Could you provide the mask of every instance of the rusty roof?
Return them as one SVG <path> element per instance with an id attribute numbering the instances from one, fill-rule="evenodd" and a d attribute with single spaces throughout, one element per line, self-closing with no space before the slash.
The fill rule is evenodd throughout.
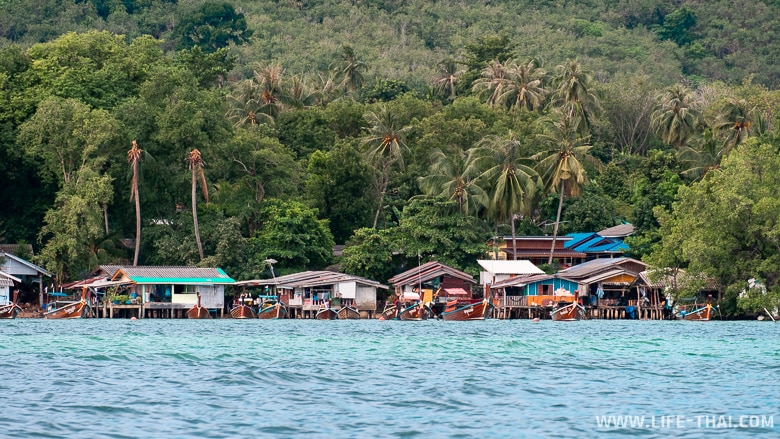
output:
<path id="1" fill-rule="evenodd" d="M 328 271 L 306 271 L 277 277 L 272 279 L 260 279 L 241 281 L 235 283 L 236 286 L 256 286 L 275 285 L 279 287 L 298 288 L 314 287 L 330 285 L 347 282 L 353 282 L 366 285 L 373 286 L 377 288 L 388 289 L 388 286 L 372 280 L 353 275 L 343 273 Z"/>
<path id="2" fill-rule="evenodd" d="M 418 284 L 441 276 L 446 275 L 471 283 L 476 284 L 476 280 L 469 274 L 435 261 L 431 261 L 414 268 L 401 273 L 389 279 L 388 282 L 396 286 Z"/>

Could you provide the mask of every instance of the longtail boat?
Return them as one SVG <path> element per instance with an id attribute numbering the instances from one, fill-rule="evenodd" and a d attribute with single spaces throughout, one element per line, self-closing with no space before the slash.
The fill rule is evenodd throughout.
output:
<path id="1" fill-rule="evenodd" d="M 413 304 L 402 309 L 399 315 L 399 319 L 403 321 L 417 321 L 426 320 L 431 317 L 433 313 L 431 309 L 421 302 Z"/>
<path id="2" fill-rule="evenodd" d="M 387 303 L 384 309 L 381 314 L 376 318 L 379 320 L 396 320 L 398 319 L 395 305 L 391 304 L 392 303 Z"/>
<path id="3" fill-rule="evenodd" d="M 68 319 L 87 318 L 91 309 L 90 303 L 87 299 L 87 287 L 82 288 L 82 293 L 80 301 L 74 302 L 53 302 L 54 309 L 47 311 L 44 315 L 44 319 Z"/>
<path id="4" fill-rule="evenodd" d="M 257 315 L 253 308 L 251 307 L 252 299 L 251 295 L 242 293 L 239 298 L 236 302 L 235 306 L 230 310 L 231 317 L 235 319 L 253 319 L 257 318 Z"/>
<path id="5" fill-rule="evenodd" d="M 263 300 L 262 304 L 257 313 L 257 318 L 262 319 L 282 319 L 286 317 L 288 313 L 287 307 L 285 305 L 277 296 L 260 296 Z"/>
<path id="6" fill-rule="evenodd" d="M 558 302 L 551 312 L 552 321 L 575 321 L 582 320 L 585 315 L 585 308 L 576 301 L 574 302 Z"/>
<path id="7" fill-rule="evenodd" d="M 320 320 L 333 320 L 338 318 L 338 314 L 336 310 L 333 309 L 328 306 L 322 306 L 315 315 L 315 319 Z"/>
<path id="8" fill-rule="evenodd" d="M 197 304 L 187 311 L 187 318 L 192 319 L 207 319 L 211 318 L 209 311 L 205 307 L 201 306 L 201 296 L 199 292 L 195 294 L 197 294 Z"/>
<path id="9" fill-rule="evenodd" d="M 339 309 L 337 313 L 338 315 L 338 319 L 346 320 L 351 319 L 360 319 L 360 314 L 358 310 L 353 307 L 348 305 L 344 305 L 343 307 Z"/>
<path id="10" fill-rule="evenodd" d="M 21 310 L 17 303 L 18 290 L 14 290 L 13 298 L 11 303 L 0 307 L 0 319 L 14 319 L 18 315 Z"/>
<path id="11" fill-rule="evenodd" d="M 489 313 L 493 306 L 489 300 L 483 299 L 484 300 L 472 301 L 463 301 L 455 300 L 447 303 L 443 311 L 440 316 L 443 320 L 457 321 L 476 320 L 484 320 L 489 318 Z"/>
<path id="12" fill-rule="evenodd" d="M 678 312 L 677 316 L 681 319 L 685 320 L 698 321 L 710 321 L 712 314 L 712 308 L 713 308 L 711 303 L 707 303 L 705 306 L 688 310 L 682 310 Z"/>

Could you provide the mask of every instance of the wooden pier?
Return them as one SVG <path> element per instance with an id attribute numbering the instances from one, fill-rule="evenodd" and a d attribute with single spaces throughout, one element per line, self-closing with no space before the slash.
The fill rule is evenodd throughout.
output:
<path id="1" fill-rule="evenodd" d="M 559 301 L 565 301 L 567 297 L 555 296 L 506 296 L 506 301 L 499 298 L 493 300 L 495 307 L 493 317 L 499 319 L 549 319 L 555 303 Z M 629 319 L 629 311 L 632 307 L 636 320 L 663 320 L 670 318 L 665 315 L 663 305 L 657 304 L 653 305 L 639 306 L 636 301 L 628 301 L 628 305 L 616 305 L 608 301 L 603 301 L 603 303 L 595 305 L 585 305 L 587 319 L 602 319 L 606 320 Z"/>

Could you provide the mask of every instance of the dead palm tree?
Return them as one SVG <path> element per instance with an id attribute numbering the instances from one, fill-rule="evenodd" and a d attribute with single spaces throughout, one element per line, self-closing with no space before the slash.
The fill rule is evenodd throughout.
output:
<path id="1" fill-rule="evenodd" d="M 364 80 L 362 72 L 366 67 L 366 63 L 357 59 L 354 49 L 348 45 L 344 45 L 342 48 L 341 60 L 338 66 L 334 69 L 340 85 L 344 89 L 351 93 L 358 91 L 363 86 Z"/>
<path id="2" fill-rule="evenodd" d="M 204 258 L 204 254 L 199 231 L 199 226 L 197 214 L 196 180 L 200 181 L 201 187 L 207 204 L 209 199 L 203 168 L 205 164 L 198 149 L 193 149 L 187 156 L 186 161 L 191 171 L 191 189 L 192 211 L 194 226 L 194 231 L 200 259 L 202 261 Z"/>
<path id="3" fill-rule="evenodd" d="M 132 167 L 132 175 L 130 200 L 135 201 L 136 223 L 136 230 L 133 266 L 138 264 L 140 246 L 141 232 L 141 216 L 139 195 L 138 186 L 138 165 L 143 151 L 138 146 L 136 140 L 132 140 L 132 149 L 128 151 L 128 161 Z"/>

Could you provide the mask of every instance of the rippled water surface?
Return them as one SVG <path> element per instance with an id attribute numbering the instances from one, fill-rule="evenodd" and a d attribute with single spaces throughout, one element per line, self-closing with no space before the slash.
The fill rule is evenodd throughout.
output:
<path id="1" fill-rule="evenodd" d="M 704 437 L 776 437 L 780 430 L 780 324 L 749 322 L 542 321 L 428 322 L 373 321 L 123 320 L 96 319 L 64 321 L 21 319 L 0 322 L 0 435 L 4 437 L 86 438 L 365 437 Z M 605 424 L 612 417 L 632 416 L 633 425 Z"/>

